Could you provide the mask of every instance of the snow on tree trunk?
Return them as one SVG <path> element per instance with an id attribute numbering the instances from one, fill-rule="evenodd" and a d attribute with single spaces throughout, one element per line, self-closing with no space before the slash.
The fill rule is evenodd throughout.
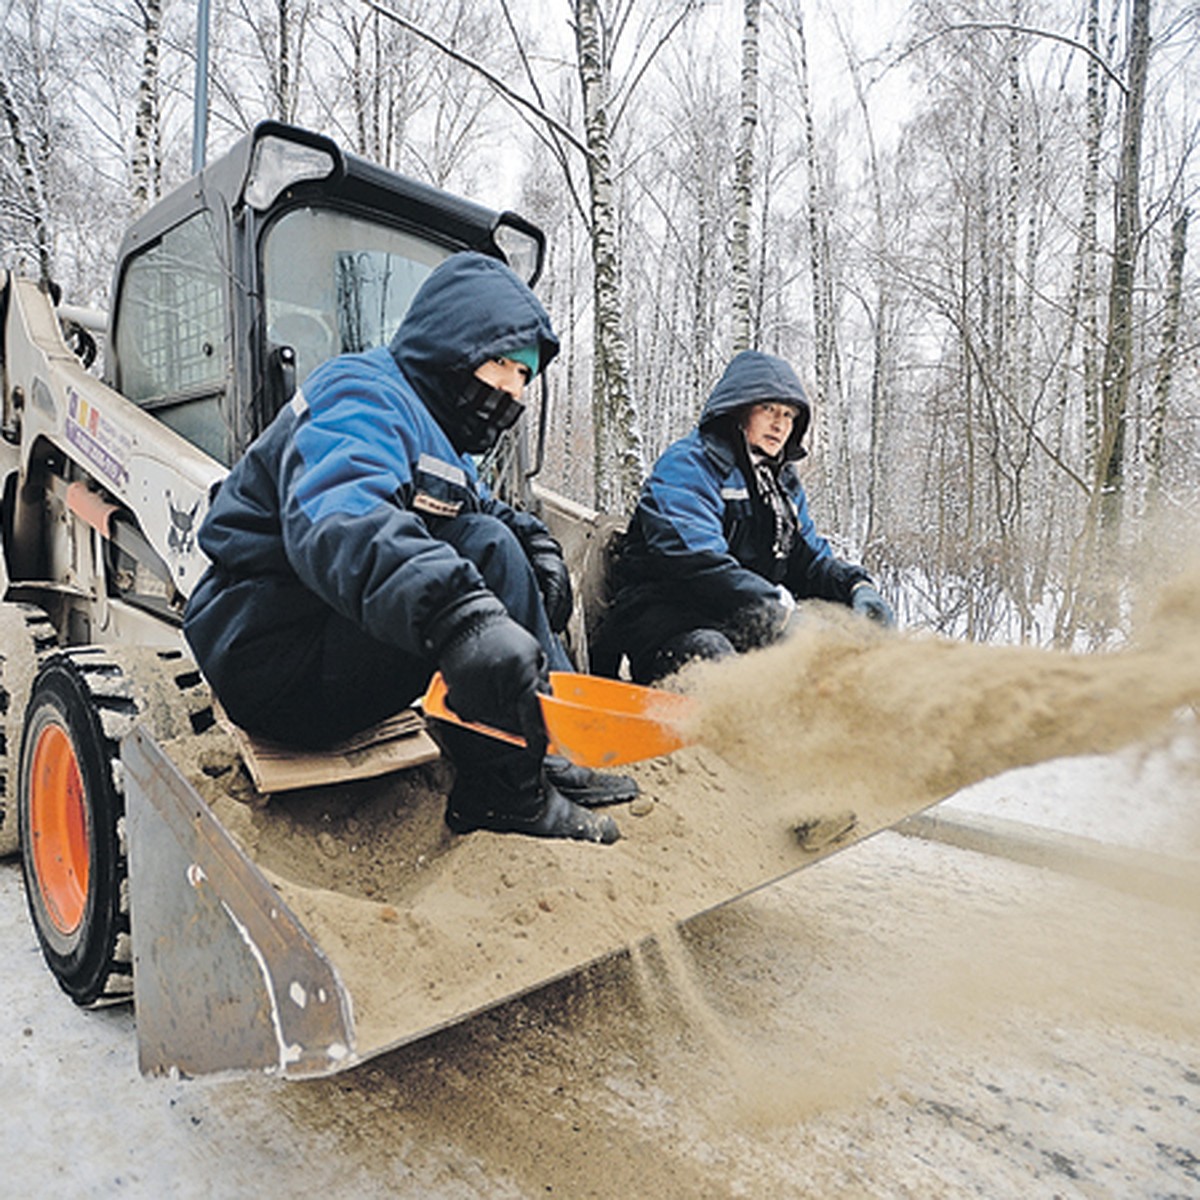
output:
<path id="1" fill-rule="evenodd" d="M 289 0 L 277 0 L 278 38 L 275 106 L 278 119 L 285 122 L 291 119 L 290 93 L 291 89 L 291 49 L 289 41 Z"/>
<path id="2" fill-rule="evenodd" d="M 29 223 L 32 229 L 39 281 L 47 285 L 52 279 L 52 242 L 50 228 L 50 217 L 43 183 L 36 159 L 29 147 L 27 131 L 6 72 L 0 66 L 0 108 L 3 112 L 16 159 L 22 193 L 27 207 Z"/>
<path id="3" fill-rule="evenodd" d="M 1127 87 L 1115 200 L 1116 212 L 1107 333 L 1101 381 L 1102 417 L 1102 439 L 1096 465 L 1096 485 L 1100 492 L 1101 527 L 1113 533 L 1120 520 L 1124 482 L 1126 413 L 1130 385 L 1133 348 L 1133 310 L 1136 261 L 1140 239 L 1139 183 L 1146 84 L 1150 44 L 1150 0 L 1133 0 L 1131 19 Z"/>
<path id="4" fill-rule="evenodd" d="M 1087 46 L 1093 53 L 1087 63 L 1087 116 L 1085 140 L 1086 154 L 1080 239 L 1083 316 L 1083 395 L 1087 468 L 1094 470 L 1100 431 L 1099 394 L 1099 336 L 1097 268 L 1098 252 L 1097 221 L 1102 137 L 1107 101 L 1107 77 L 1101 75 L 1099 60 L 1099 0 L 1088 0 L 1087 19 Z"/>
<path id="5" fill-rule="evenodd" d="M 159 95 L 159 61 L 161 50 L 161 35 L 162 7 L 161 0 L 143 0 L 140 10 L 143 23 L 143 40 L 141 69 L 138 81 L 131 167 L 134 215 L 140 214 L 161 196 L 161 137 Z"/>
<path id="6" fill-rule="evenodd" d="M 602 47 L 599 15 L 595 0 L 575 0 L 576 38 L 589 169 L 594 315 L 593 411 L 594 432 L 595 502 L 602 511 L 625 512 L 635 498 L 643 473 L 642 443 L 630 386 L 627 346 L 622 327 L 619 250 L 613 194 L 608 114 L 609 69 Z"/>
<path id="7" fill-rule="evenodd" d="M 1169 399 L 1178 349 L 1178 337 L 1182 304 L 1183 276 L 1186 253 L 1189 210 L 1184 208 L 1177 215 L 1172 223 L 1170 253 L 1160 352 L 1155 372 L 1147 463 L 1148 482 L 1152 497 L 1157 498 L 1160 492 L 1165 453 L 1165 436 Z"/>
<path id="8" fill-rule="evenodd" d="M 820 261 L 821 232 L 820 227 L 820 196 L 817 177 L 818 168 L 815 141 L 815 133 L 808 88 L 807 47 L 801 11 L 797 10 L 794 18 L 798 39 L 800 75 L 797 82 L 804 124 L 804 141 L 807 171 L 807 211 L 809 242 L 809 268 L 811 277 L 814 335 L 814 368 L 817 411 L 814 415 L 814 437 L 826 421 L 825 412 L 829 391 L 829 347 L 831 316 Z M 824 460 L 828 465 L 829 455 Z"/>
<path id="9" fill-rule="evenodd" d="M 733 321 L 733 349 L 735 353 L 751 346 L 750 224 L 752 200 L 754 157 L 754 139 L 758 118 L 758 52 L 760 5 L 759 0 L 745 0 L 742 44 L 741 117 L 738 148 L 735 163 L 735 211 L 732 233 L 731 260 L 733 279 L 732 317 Z"/>

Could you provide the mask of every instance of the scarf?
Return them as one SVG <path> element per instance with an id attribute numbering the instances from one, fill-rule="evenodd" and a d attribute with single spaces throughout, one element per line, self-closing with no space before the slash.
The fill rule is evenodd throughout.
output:
<path id="1" fill-rule="evenodd" d="M 761 504 L 771 516 L 772 524 L 771 555 L 778 562 L 787 560 L 797 535 L 797 523 L 794 510 L 779 481 L 782 462 L 751 446 L 747 445 L 753 483 Z"/>

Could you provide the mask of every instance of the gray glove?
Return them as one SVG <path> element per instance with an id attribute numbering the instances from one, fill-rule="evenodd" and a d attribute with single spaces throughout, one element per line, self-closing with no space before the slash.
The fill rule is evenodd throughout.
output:
<path id="1" fill-rule="evenodd" d="M 896 618 L 892 608 L 873 585 L 866 581 L 860 581 L 854 585 L 851 597 L 851 608 L 857 613 L 887 628 L 893 628 L 896 624 Z"/>

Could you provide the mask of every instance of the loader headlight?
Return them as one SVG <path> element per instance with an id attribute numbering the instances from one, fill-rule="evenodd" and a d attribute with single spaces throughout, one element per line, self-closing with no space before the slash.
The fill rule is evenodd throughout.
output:
<path id="1" fill-rule="evenodd" d="M 322 148 L 271 135 L 262 138 L 256 143 L 243 194 L 246 203 L 260 211 L 267 209 L 283 191 L 297 183 L 325 178 L 335 172 L 337 164 L 333 154 Z"/>

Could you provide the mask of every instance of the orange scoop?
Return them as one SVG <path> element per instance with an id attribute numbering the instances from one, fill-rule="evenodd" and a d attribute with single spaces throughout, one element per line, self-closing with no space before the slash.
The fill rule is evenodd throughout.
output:
<path id="1" fill-rule="evenodd" d="M 667 754 L 687 744 L 691 739 L 682 730 L 695 705 L 687 696 L 586 674 L 550 672 L 552 694 L 539 696 L 551 750 L 578 765 L 596 768 L 610 767 Z M 446 684 L 440 673 L 435 674 L 421 703 L 425 714 L 519 746 L 526 744 L 519 735 L 462 719 L 446 705 Z"/>

